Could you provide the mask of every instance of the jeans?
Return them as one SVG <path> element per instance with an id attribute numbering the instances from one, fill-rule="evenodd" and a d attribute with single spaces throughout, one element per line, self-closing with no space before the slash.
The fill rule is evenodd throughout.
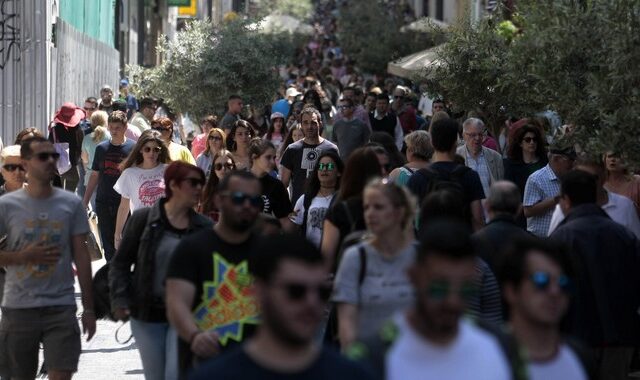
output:
<path id="1" fill-rule="evenodd" d="M 141 321 L 131 318 L 131 329 L 140 353 L 145 379 L 150 380 L 161 379 L 170 380 L 174 380 L 178 379 L 178 338 L 176 330 L 167 323 L 153 323 Z"/>
<path id="2" fill-rule="evenodd" d="M 115 254 L 114 235 L 115 237 L 115 227 L 119 202 L 113 205 L 100 202 L 96 202 L 96 206 L 95 211 L 98 217 L 98 230 L 99 228 L 101 242 L 104 250 L 104 255 L 107 262 L 111 260 Z"/>

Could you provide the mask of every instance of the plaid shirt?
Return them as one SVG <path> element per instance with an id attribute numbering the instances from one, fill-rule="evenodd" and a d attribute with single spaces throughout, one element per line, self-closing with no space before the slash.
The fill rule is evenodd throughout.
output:
<path id="1" fill-rule="evenodd" d="M 477 158 L 474 158 L 465 145 L 466 153 L 466 163 L 469 168 L 477 172 L 480 178 L 483 189 L 486 197 L 490 196 L 489 195 L 489 191 L 492 180 L 491 173 L 488 166 L 482 148 Z"/>
<path id="2" fill-rule="evenodd" d="M 560 182 L 548 163 L 546 166 L 538 170 L 530 175 L 526 183 L 524 195 L 523 206 L 532 206 L 546 199 L 554 197 L 560 194 Z M 533 234 L 540 237 L 546 237 L 550 226 L 553 214 L 553 208 L 541 215 L 527 218 L 527 230 Z"/>

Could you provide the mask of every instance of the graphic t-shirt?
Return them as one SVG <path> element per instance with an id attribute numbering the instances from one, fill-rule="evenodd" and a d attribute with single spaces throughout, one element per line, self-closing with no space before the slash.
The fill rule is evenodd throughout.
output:
<path id="1" fill-rule="evenodd" d="M 260 182 L 262 187 L 262 196 L 264 205 L 263 209 L 263 213 L 272 215 L 279 219 L 288 216 L 293 210 L 287 191 L 281 181 L 267 174 L 260 178 Z"/>
<path id="2" fill-rule="evenodd" d="M 338 149 L 336 145 L 327 140 L 323 140 L 320 144 L 316 145 L 305 144 L 303 139 L 289 145 L 284 152 L 281 161 L 281 165 L 291 171 L 291 176 L 292 194 L 291 201 L 295 203 L 299 197 L 304 193 L 304 185 L 307 178 L 314 170 L 319 156 L 322 151 L 331 150 L 338 153 Z"/>
<path id="3" fill-rule="evenodd" d="M 130 167 L 124 170 L 114 186 L 114 190 L 124 197 L 130 199 L 130 211 L 131 213 L 140 208 L 152 206 L 156 201 L 165 195 L 164 173 L 168 165 L 164 164 L 160 164 L 152 169 L 144 169 L 137 167 Z"/>
<path id="4" fill-rule="evenodd" d="M 252 335 L 259 320 L 259 310 L 251 288 L 252 278 L 248 270 L 248 259 L 254 251 L 255 237 L 249 238 L 246 242 L 239 244 L 230 244 L 223 240 L 212 230 L 203 230 L 183 238 L 176 248 L 167 273 L 167 279 L 180 279 L 192 283 L 196 289 L 192 310 L 195 321 L 201 330 L 215 330 L 220 336 L 220 346 L 223 351 Z M 188 343 L 179 339 L 180 364 L 182 369 L 190 368 L 192 361 L 192 356 Z"/>
<path id="5" fill-rule="evenodd" d="M 318 196 L 314 197 L 309 207 L 307 215 L 307 221 L 305 237 L 319 249 L 321 243 L 323 224 L 327 212 L 334 196 L 333 193 L 332 195 L 325 197 Z M 304 215 L 305 211 L 304 202 L 306 195 L 303 194 L 298 200 L 294 208 L 294 213 L 296 215 L 292 218 L 292 222 L 297 225 L 302 225 L 304 221 Z"/>
<path id="6" fill-rule="evenodd" d="M 96 146 L 95 154 L 91 170 L 98 171 L 100 175 L 97 187 L 96 201 L 102 203 L 117 205 L 120 201 L 120 195 L 114 190 L 114 186 L 121 174 L 119 167 L 120 163 L 130 154 L 135 145 L 133 141 L 127 139 L 122 145 L 113 145 L 108 140 Z"/>
<path id="7" fill-rule="evenodd" d="M 6 279 L 2 306 L 9 308 L 28 308 L 64 305 L 76 305 L 74 294 L 74 277 L 72 267 L 72 258 L 71 237 L 89 232 L 87 217 L 81 201 L 75 194 L 55 187 L 51 196 L 45 199 L 32 198 L 23 188 L 0 197 L 0 236 L 7 235 L 6 251 L 13 252 L 18 251 L 30 243 L 43 241 L 61 247 L 61 257 L 55 265 L 37 265 L 31 264 L 6 267 Z"/>

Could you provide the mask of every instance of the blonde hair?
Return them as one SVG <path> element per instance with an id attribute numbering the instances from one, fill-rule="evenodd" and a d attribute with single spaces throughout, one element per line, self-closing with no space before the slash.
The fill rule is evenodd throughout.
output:
<path id="1" fill-rule="evenodd" d="M 94 143 L 98 143 L 103 140 L 107 130 L 106 128 L 108 123 L 108 114 L 104 111 L 100 110 L 94 112 L 90 118 L 91 128 L 93 132 L 93 136 L 92 139 Z"/>

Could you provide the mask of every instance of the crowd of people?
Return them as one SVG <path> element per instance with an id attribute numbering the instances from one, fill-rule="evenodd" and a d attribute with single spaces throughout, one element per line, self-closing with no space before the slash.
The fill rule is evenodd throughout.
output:
<path id="1" fill-rule="evenodd" d="M 81 285 L 81 328 L 90 340 L 96 329 L 96 314 L 130 322 L 146 379 L 327 379 L 466 379 L 624 379 L 636 367 L 640 340 L 640 181 L 620 151 L 585 152 L 555 133 L 544 118 L 526 117 L 507 119 L 498 136 L 492 136 L 480 113 L 451 114 L 443 99 L 430 99 L 409 81 L 361 74 L 338 44 L 334 1 L 317 3 L 313 36 L 299 49 L 291 64 L 280 69 L 283 82 L 272 104 L 262 109 L 244 105 L 242 95 L 229 94 L 225 114 L 202 117 L 199 134 L 185 135 L 179 116 L 156 98 L 137 99 L 128 91 L 128 80 L 121 80 L 118 100 L 109 86 L 102 87 L 99 98 L 88 97 L 81 108 L 67 102 L 57 111 L 45 135 L 33 127 L 21 131 L 14 144 L 1 148 L 0 244 L 0 379 L 26 379 L 36 377 L 40 344 L 44 354 L 44 369 L 52 379 L 69 379 L 77 369 L 81 346 L 74 293 L 74 279 Z M 97 215 L 100 245 L 107 263 L 109 305 L 100 305 L 94 297 L 90 259 L 86 243 L 90 230 L 86 210 Z"/>

